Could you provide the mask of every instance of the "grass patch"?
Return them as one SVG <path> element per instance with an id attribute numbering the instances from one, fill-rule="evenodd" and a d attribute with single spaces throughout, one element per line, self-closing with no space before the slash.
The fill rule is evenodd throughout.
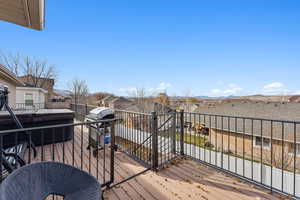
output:
<path id="1" fill-rule="evenodd" d="M 143 161 L 147 162 L 151 161 L 151 149 L 142 145 L 140 145 L 136 143 L 129 140 L 125 139 L 121 137 L 116 136 L 115 139 L 115 143 L 120 146 L 122 150 L 126 151 L 132 155 Z"/>
<path id="2" fill-rule="evenodd" d="M 188 134 L 184 134 L 184 143 L 189 144 L 195 145 L 196 146 L 205 148 L 205 145 L 207 141 L 207 139 L 201 136 L 194 135 Z M 179 141 L 180 141 L 180 135 L 178 134 L 176 134 L 176 140 Z"/>
<path id="3" fill-rule="evenodd" d="M 209 144 L 209 143 L 208 139 L 202 136 L 198 135 L 191 134 L 189 133 L 185 133 L 184 136 L 184 142 L 185 144 L 189 144 L 204 148 L 209 149 L 213 149 L 213 145 Z M 164 137 L 170 138 L 172 133 L 166 132 L 162 132 L 162 131 L 158 133 L 159 136 Z M 176 132 L 176 140 L 179 141 L 180 141 L 180 133 L 178 132 Z"/>

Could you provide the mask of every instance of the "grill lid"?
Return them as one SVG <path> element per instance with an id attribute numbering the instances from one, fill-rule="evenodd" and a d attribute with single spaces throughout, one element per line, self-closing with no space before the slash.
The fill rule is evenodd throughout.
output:
<path id="1" fill-rule="evenodd" d="M 100 120 L 104 118 L 109 115 L 113 115 L 114 114 L 114 110 L 110 108 L 104 107 L 98 107 L 94 109 L 89 112 L 89 114 L 85 117 L 96 120 Z"/>

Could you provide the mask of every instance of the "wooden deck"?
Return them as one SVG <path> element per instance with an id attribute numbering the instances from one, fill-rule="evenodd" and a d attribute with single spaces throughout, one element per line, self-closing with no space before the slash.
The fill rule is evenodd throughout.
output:
<path id="1" fill-rule="evenodd" d="M 138 200 L 142 199 L 149 200 L 186 200 L 184 199 L 210 200 L 231 199 L 229 200 L 254 199 L 285 199 L 284 197 L 274 194 L 270 194 L 268 190 L 264 190 L 258 187 L 242 181 L 238 179 L 222 173 L 216 170 L 186 159 L 182 159 L 174 161 L 158 172 L 149 171 L 129 181 L 104 192 L 104 199 L 121 200 Z M 103 172 L 104 160 L 104 153 L 100 152 L 97 158 L 93 157 L 91 152 L 86 149 L 87 145 L 87 134 L 83 133 L 78 129 L 76 129 L 75 139 L 72 141 L 51 145 L 47 145 L 42 148 L 38 147 L 38 157 L 32 158 L 31 162 L 48 161 L 53 160 L 53 153 L 55 154 L 54 160 L 67 163 L 83 169 L 89 172 L 96 177 L 98 177 L 99 182 L 104 182 L 104 176 L 106 181 L 109 176 L 109 150 L 105 154 L 106 157 L 105 162 L 106 170 Z M 121 152 L 115 152 L 115 182 L 121 181 L 128 177 L 146 169 L 126 154 Z"/>
<path id="2" fill-rule="evenodd" d="M 211 168 L 199 164 L 190 160 L 179 160 L 167 166 L 163 169 L 156 173 L 152 171 L 147 172 L 117 187 L 105 192 L 105 199 L 116 199 L 120 200 L 127 199 L 129 200 L 134 199 L 151 199 L 159 200 L 163 199 L 170 200 L 183 200 L 187 199 L 204 200 L 213 200 L 228 199 L 233 200 L 252 199 L 288 199 L 285 197 L 273 194 L 272 196 L 269 191 L 260 188 L 251 184 L 244 182 L 239 179 L 224 174 Z M 119 166 L 117 170 L 120 174 L 133 173 L 142 170 L 142 167 L 138 164 L 134 162 L 126 155 L 117 156 L 117 162 Z"/>

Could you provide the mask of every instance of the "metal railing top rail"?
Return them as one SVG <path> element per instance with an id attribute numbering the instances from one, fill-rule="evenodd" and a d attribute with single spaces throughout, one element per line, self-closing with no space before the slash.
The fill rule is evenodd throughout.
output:
<path id="1" fill-rule="evenodd" d="M 21 103 L 16 103 L 13 109 L 16 110 L 26 110 L 37 109 L 41 109 L 46 107 L 46 103 L 35 103 L 31 104 Z"/>
<path id="2" fill-rule="evenodd" d="M 34 127 L 18 129 L 14 129 L 4 130 L 0 131 L 0 136 L 4 136 L 8 134 L 13 133 L 23 132 L 36 130 L 47 129 L 55 128 L 70 127 L 74 126 L 89 125 L 101 123 L 111 122 L 119 120 L 116 118 L 114 119 L 100 120 L 92 122 L 86 122 L 70 123 L 66 124 L 52 125 L 44 126 Z"/>
<path id="3" fill-rule="evenodd" d="M 279 122 L 295 124 L 300 124 L 300 121 L 288 120 L 273 119 L 263 118 L 247 117 L 240 116 L 228 115 L 215 114 L 209 113 L 193 112 L 184 112 L 184 114 L 202 115 L 218 117 L 233 118 L 243 119 L 248 120 L 246 119 L 251 120 L 267 121 L 272 122 L 270 121 L 275 122 Z"/>
<path id="4" fill-rule="evenodd" d="M 123 110 L 115 109 L 116 112 L 121 112 L 133 114 L 142 115 L 146 116 L 150 116 L 153 114 L 149 113 L 146 113 L 138 112 Z"/>
<path id="5" fill-rule="evenodd" d="M 90 106 L 99 107 L 97 106 L 86 104 L 78 103 L 74 104 L 76 103 L 71 103 L 72 105 L 76 105 L 87 106 L 85 105 Z"/>
<path id="6" fill-rule="evenodd" d="M 167 115 L 171 115 L 175 113 L 180 113 L 175 110 L 173 110 L 168 112 L 162 113 L 160 112 L 156 112 L 157 116 L 159 117 Z"/>
<path id="7" fill-rule="evenodd" d="M 23 105 L 30 106 L 39 105 L 43 105 L 46 103 L 44 102 L 40 103 L 35 103 L 31 104 L 23 103 L 16 103 L 16 105 Z"/>
<path id="8" fill-rule="evenodd" d="M 182 147 L 184 155 L 207 165 L 249 181 L 258 185 L 279 193 L 289 195 L 300 197 L 299 186 L 299 160 L 297 154 L 297 131 L 300 121 L 268 119 L 249 117 L 242 117 L 204 113 L 180 111 L 181 121 L 181 134 L 184 135 Z M 206 133 L 199 131 L 197 123 L 204 123 L 208 129 Z M 259 121 L 258 126 L 256 130 L 253 121 Z M 255 136 L 262 139 L 257 143 Z M 212 131 L 212 129 L 217 129 L 221 131 Z M 246 134 L 248 129 L 251 134 Z M 271 140 L 263 140 L 267 138 Z M 244 137 L 246 135 L 251 137 Z M 276 127 L 275 123 L 278 123 Z"/>

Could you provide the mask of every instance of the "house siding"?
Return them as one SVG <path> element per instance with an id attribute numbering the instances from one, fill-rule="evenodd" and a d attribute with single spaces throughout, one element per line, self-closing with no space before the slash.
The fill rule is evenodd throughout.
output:
<path id="1" fill-rule="evenodd" d="M 26 76 L 19 77 L 19 81 L 20 80 L 27 84 L 31 85 L 35 85 L 34 82 L 35 81 L 37 81 L 39 86 L 37 87 L 40 87 L 44 89 L 48 92 L 46 96 L 47 99 L 51 99 L 54 95 L 55 97 L 54 90 L 54 86 L 55 82 L 54 79 L 40 78 L 34 78 L 30 75 L 26 75 Z"/>
<path id="2" fill-rule="evenodd" d="M 210 135 L 206 137 L 209 142 L 213 145 L 215 150 L 224 152 L 232 154 L 236 154 L 240 157 L 244 157 L 251 160 L 253 155 L 253 160 L 260 162 L 262 158 L 262 161 L 268 164 L 271 164 L 271 147 L 267 148 L 262 148 L 262 150 L 260 146 L 255 146 L 255 135 L 252 143 L 252 136 L 231 132 L 214 129 L 210 129 Z M 289 142 L 284 142 L 284 161 L 289 162 L 288 167 L 292 169 L 294 166 L 293 158 L 294 159 L 293 153 L 290 154 L 288 153 L 293 151 L 293 143 Z M 282 156 L 282 141 L 273 140 L 272 145 L 273 156 L 273 160 L 276 159 L 273 164 L 278 163 L 282 162 L 280 160 Z M 296 155 L 296 163 L 298 163 L 297 169 L 300 169 L 299 162 L 300 164 L 300 157 Z M 276 166 L 280 168 L 282 166 Z M 261 155 L 262 152 L 262 157 Z"/>
<path id="3" fill-rule="evenodd" d="M 45 95 L 42 91 L 38 90 L 35 88 L 18 88 L 17 86 L 16 93 L 16 104 L 25 104 L 25 95 L 26 93 L 30 93 L 33 94 L 33 103 L 36 104 L 40 104 L 41 107 L 39 108 L 44 108 L 45 106 L 46 98 L 45 100 Z"/>

